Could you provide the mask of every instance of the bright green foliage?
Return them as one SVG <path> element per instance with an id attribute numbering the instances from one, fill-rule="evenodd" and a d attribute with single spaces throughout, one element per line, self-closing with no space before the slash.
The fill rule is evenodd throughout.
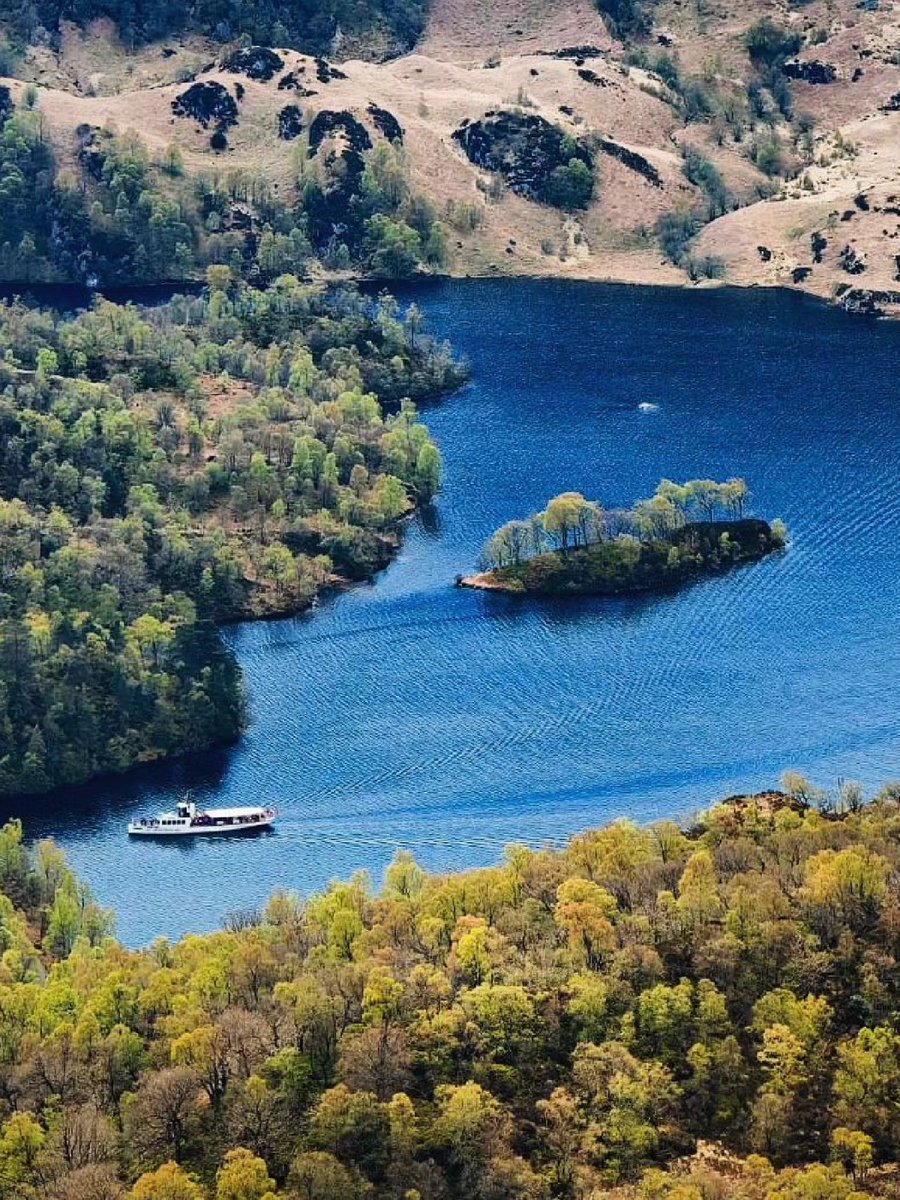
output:
<path id="1" fill-rule="evenodd" d="M 109 937 L 108 924 L 50 843 L 28 851 L 15 824 L 0 829 L 0 927 L 0 1199 L 11 1200 L 437 1200 L 585 1200 L 621 1186 L 637 1200 L 853 1200 L 885 1194 L 900 1151 L 900 1040 L 898 1036 L 897 903 L 890 884 L 900 867 L 900 802 L 895 790 L 827 817 L 787 794 L 727 803 L 678 830 L 670 821 L 645 830 L 624 822 L 580 835 L 559 852 L 512 847 L 500 867 L 433 877 L 399 855 L 379 896 L 360 875 L 306 901 L 281 892 L 253 922 L 214 934 L 129 952 Z"/>
<path id="2" fill-rule="evenodd" d="M 446 352 L 421 333 L 413 344 L 392 300 L 370 312 L 352 292 L 328 296 L 285 276 L 265 293 L 231 285 L 228 271 L 216 270 L 211 292 L 146 313 L 104 302 L 75 318 L 61 319 L 18 305 L 0 306 L 0 539 L 4 570 L 0 615 L 0 793 L 33 792 L 237 737 L 244 721 L 239 670 L 213 628 L 222 619 L 301 610 L 334 578 L 363 579 L 388 562 L 397 544 L 399 521 L 440 486 L 440 457 L 408 398 L 453 387 L 460 374 Z M 54 943 L 66 953 L 77 921 L 78 897 L 60 890 L 49 918 Z"/>
<path id="3" fill-rule="evenodd" d="M 24 104 L 15 109 L 8 90 L 0 86 L 0 279 L 130 284 L 201 279 L 206 268 L 257 281 L 271 281 L 286 273 L 302 274 L 316 253 L 334 267 L 357 266 L 375 275 L 397 279 L 447 262 L 447 239 L 433 203 L 409 189 L 407 166 L 399 148 L 382 142 L 347 164 L 342 156 L 325 151 L 305 167 L 295 194 L 281 195 L 266 178 L 244 169 L 201 174 L 185 172 L 177 144 L 155 158 L 136 134 L 81 127 L 77 160 L 67 171 L 57 171 L 44 114 Z M 333 233 L 336 223 L 344 229 L 340 242 Z"/>
<path id="4" fill-rule="evenodd" d="M 154 1171 L 146 1173 L 138 1179 L 128 1196 L 128 1200 L 205 1200 L 204 1193 L 196 1180 L 186 1173 L 175 1162 L 167 1162 Z"/>
<path id="5" fill-rule="evenodd" d="M 226 1155 L 223 1166 L 217 1173 L 215 1194 L 216 1200 L 274 1200 L 274 1190 L 277 1184 L 269 1175 L 265 1162 L 248 1150 L 240 1148 L 229 1151 Z"/>
<path id="6" fill-rule="evenodd" d="M 637 502 L 632 509 L 605 509 L 576 492 L 565 492 L 550 500 L 545 510 L 525 520 L 510 521 L 493 534 L 482 550 L 481 563 L 506 590 L 548 592 L 617 592 L 669 586 L 702 569 L 715 568 L 759 557 L 786 544 L 785 526 L 743 518 L 750 493 L 744 480 L 732 479 L 724 483 L 701 479 L 679 484 L 663 479 L 652 498 Z"/>

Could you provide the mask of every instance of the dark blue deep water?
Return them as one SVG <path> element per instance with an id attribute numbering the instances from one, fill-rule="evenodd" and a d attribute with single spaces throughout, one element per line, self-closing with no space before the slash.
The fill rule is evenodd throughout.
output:
<path id="1" fill-rule="evenodd" d="M 308 892 L 361 867 L 377 882 L 397 847 L 407 847 L 430 869 L 492 863 L 511 840 L 539 844 L 624 814 L 640 819 L 686 814 L 731 792 L 769 786 L 790 765 L 829 785 L 844 775 L 873 787 L 900 774 L 900 472 L 900 327 L 852 318 L 790 294 L 728 291 L 679 292 L 551 282 L 442 282 L 415 293 L 434 330 L 471 359 L 473 383 L 426 413 L 446 460 L 446 483 L 436 508 L 411 527 L 399 560 L 375 582 L 329 602 L 312 616 L 229 631 L 250 688 L 252 726 L 240 747 L 21 806 L 29 836 L 54 835 L 103 902 L 117 908 L 119 933 L 128 943 L 214 927 L 228 910 L 259 904 L 277 885 Z M 661 477 L 747 478 L 756 515 L 785 518 L 794 540 L 787 554 L 663 598 L 529 602 L 453 589 L 453 576 L 472 567 L 484 538 L 504 520 L 532 512 L 559 490 L 575 489 L 615 506 L 651 492 Z M 278 802 L 284 815 L 275 832 L 258 838 L 169 844 L 129 843 L 123 829 L 129 816 L 166 807 L 187 786 L 208 803 Z"/>

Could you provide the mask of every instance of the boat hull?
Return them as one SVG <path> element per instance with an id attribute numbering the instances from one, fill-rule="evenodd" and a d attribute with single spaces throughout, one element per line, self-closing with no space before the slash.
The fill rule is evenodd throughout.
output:
<path id="1" fill-rule="evenodd" d="M 182 826 L 168 826 L 152 821 L 130 823 L 128 827 L 128 836 L 139 837 L 166 838 L 175 837 L 204 837 L 227 834 L 242 834 L 269 828 L 274 824 L 275 816 L 271 815 L 253 819 L 248 819 L 238 822 Z"/>

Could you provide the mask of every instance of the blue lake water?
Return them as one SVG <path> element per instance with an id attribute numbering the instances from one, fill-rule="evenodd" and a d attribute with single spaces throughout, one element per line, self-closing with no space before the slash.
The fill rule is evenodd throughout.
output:
<path id="1" fill-rule="evenodd" d="M 239 747 L 18 806 L 29 836 L 55 836 L 103 903 L 116 907 L 120 935 L 129 943 L 215 927 L 227 911 L 260 904 L 277 885 L 307 893 L 362 867 L 378 882 L 396 847 L 407 847 L 430 869 L 490 864 L 512 840 L 538 845 L 619 816 L 685 815 L 727 794 L 771 785 L 787 766 L 800 768 L 825 785 L 850 776 L 872 788 L 900 774 L 900 535 L 900 326 L 855 319 L 791 294 L 721 290 L 693 292 L 542 282 L 440 282 L 414 292 L 434 331 L 471 359 L 474 380 L 464 391 L 429 408 L 426 419 L 445 456 L 445 485 L 436 507 L 411 526 L 399 559 L 376 582 L 329 601 L 313 616 L 228 631 L 248 681 L 253 725 Z M 785 518 L 793 539 L 787 554 L 665 597 L 532 602 L 453 589 L 454 576 L 473 567 L 483 540 L 503 521 L 535 511 L 554 493 L 574 488 L 609 505 L 624 505 L 652 491 L 660 477 L 746 477 L 757 516 Z M 128 817 L 165 808 L 187 787 L 205 803 L 276 802 L 283 817 L 273 833 L 241 840 L 130 844 L 123 830 Z"/>

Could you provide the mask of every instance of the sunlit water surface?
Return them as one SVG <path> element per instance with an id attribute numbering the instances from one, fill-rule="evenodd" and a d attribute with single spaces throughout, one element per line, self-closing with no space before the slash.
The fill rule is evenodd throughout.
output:
<path id="1" fill-rule="evenodd" d="M 640 819 L 688 813 L 728 793 L 769 785 L 790 765 L 828 783 L 850 776 L 872 786 L 900 773 L 900 538 L 898 534 L 900 430 L 900 327 L 845 316 L 790 294 L 719 291 L 696 293 L 551 282 L 443 282 L 415 292 L 434 330 L 472 360 L 472 385 L 427 410 L 427 421 L 445 456 L 445 486 L 436 507 L 411 526 L 400 559 L 371 586 L 357 588 L 299 619 L 237 627 L 227 633 L 246 673 L 253 724 L 239 747 L 17 806 L 29 836 L 55 836 L 103 902 L 117 909 L 119 934 L 129 943 L 214 927 L 229 910 L 259 905 L 277 885 L 308 892 L 362 867 L 378 882 L 397 847 L 408 848 L 430 869 L 490 864 L 512 840 L 538 845 L 623 814 Z M 793 538 L 787 554 L 662 598 L 527 601 L 453 589 L 453 576 L 472 567 L 485 537 L 504 520 L 532 512 L 558 491 L 575 488 L 612 506 L 646 495 L 661 477 L 745 476 L 757 515 L 784 517 Z M 130 843 L 123 830 L 129 817 L 169 806 L 187 787 L 205 804 L 276 802 L 283 815 L 274 833 L 241 839 Z"/>

